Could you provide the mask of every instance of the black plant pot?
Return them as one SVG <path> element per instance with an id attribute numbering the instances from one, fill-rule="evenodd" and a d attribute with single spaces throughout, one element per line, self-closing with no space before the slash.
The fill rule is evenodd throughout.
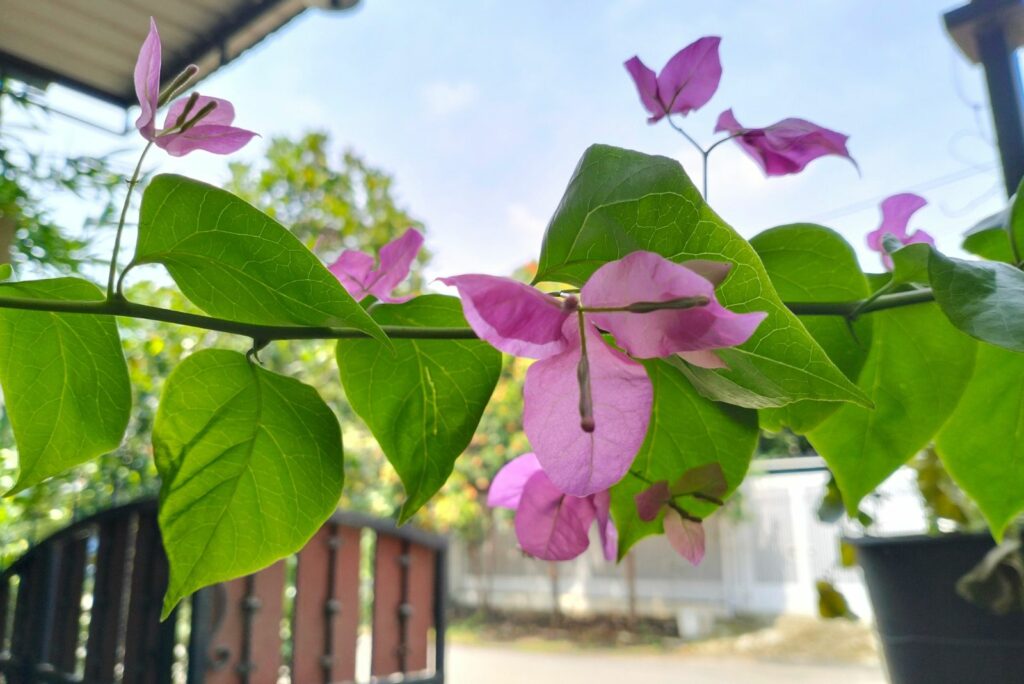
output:
<path id="1" fill-rule="evenodd" d="M 858 562 L 863 567 L 891 684 L 1021 684 L 1024 680 L 1024 614 L 995 615 L 966 601 L 955 592 L 957 580 L 975 566 L 995 544 L 989 536 L 958 534 L 933 537 L 921 536 L 886 538 L 869 537 L 849 540 L 857 549 Z"/>

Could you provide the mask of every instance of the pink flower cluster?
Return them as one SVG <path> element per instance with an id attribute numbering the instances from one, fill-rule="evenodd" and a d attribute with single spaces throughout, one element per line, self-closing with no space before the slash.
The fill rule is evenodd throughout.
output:
<path id="1" fill-rule="evenodd" d="M 515 529 L 521 548 L 532 556 L 549 560 L 568 560 L 588 549 L 590 527 L 596 522 L 605 556 L 612 561 L 617 553 L 617 534 L 610 512 L 610 488 L 625 475 L 645 439 L 653 401 L 653 387 L 643 365 L 636 360 L 678 356 L 698 366 L 724 367 L 715 350 L 746 342 L 766 315 L 762 313 L 733 313 L 716 301 L 715 288 L 729 274 L 729 263 L 695 260 L 677 264 L 651 252 L 639 251 L 598 268 L 577 295 L 556 296 L 508 278 L 473 273 L 439 279 L 458 290 L 466 319 L 478 336 L 504 353 L 538 360 L 526 372 L 523 427 L 535 451 L 511 460 L 492 480 L 487 503 L 515 510 Z M 673 547 L 693 564 L 703 558 L 703 527 L 672 503 L 675 496 L 696 495 L 717 501 L 727 488 L 718 465 L 692 470 L 671 486 L 659 482 L 636 498 L 640 518 L 653 521 L 664 509 L 664 529 Z M 406 278 L 424 237 L 411 228 L 381 249 L 378 258 L 347 249 L 328 267 L 354 298 L 396 303 L 409 299 L 392 295 L 394 288 Z"/>
<path id="2" fill-rule="evenodd" d="M 719 51 L 721 39 L 717 37 L 704 37 L 684 48 L 671 58 L 658 75 L 635 56 L 624 63 L 635 83 L 641 102 L 650 115 L 648 121 L 654 123 L 673 114 L 684 116 L 708 103 L 717 90 L 722 73 Z M 809 162 L 826 155 L 836 155 L 852 160 L 846 145 L 847 136 L 802 119 L 788 118 L 762 128 L 748 128 L 739 124 L 729 108 L 719 116 L 715 132 L 725 132 L 730 135 L 719 142 L 734 138 L 742 149 L 758 163 L 767 176 L 778 176 L 797 173 L 803 170 Z"/>
<path id="3" fill-rule="evenodd" d="M 440 279 L 458 289 L 467 321 L 480 337 L 504 353 L 536 359 L 525 378 L 523 428 L 535 452 L 509 463 L 493 481 L 490 503 L 516 509 L 516 532 L 523 549 L 540 558 L 558 560 L 575 557 L 587 547 L 587 529 L 596 518 L 609 555 L 608 540 L 614 536 L 608 512 L 608 490 L 625 475 L 644 441 L 651 415 L 653 388 L 644 366 L 635 359 L 665 358 L 677 354 L 696 365 L 722 367 L 715 350 L 746 342 L 766 315 L 762 313 L 733 313 L 716 302 L 715 287 L 729 271 L 728 264 L 703 261 L 674 263 L 653 252 L 638 251 L 598 268 L 576 296 L 556 297 L 511 279 L 475 274 Z"/>

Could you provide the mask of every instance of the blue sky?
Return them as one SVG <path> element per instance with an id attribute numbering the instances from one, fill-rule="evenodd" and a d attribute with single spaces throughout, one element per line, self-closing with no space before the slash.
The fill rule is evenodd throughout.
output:
<path id="1" fill-rule="evenodd" d="M 537 255 L 544 227 L 585 147 L 597 141 L 677 157 L 697 179 L 700 161 L 666 125 L 650 126 L 621 62 L 636 53 L 656 70 L 677 50 L 702 35 L 722 35 L 723 80 L 710 104 L 681 122 L 696 138 L 711 142 L 716 115 L 730 106 L 744 125 L 765 125 L 787 116 L 798 116 L 846 133 L 862 174 L 838 157 L 816 161 L 801 175 L 765 180 L 757 166 L 730 143 L 719 148 L 711 159 L 711 205 L 745 237 L 777 224 L 814 220 L 839 230 L 857 247 L 866 266 L 877 268 L 877 258 L 861 249 L 864 234 L 878 226 L 877 202 L 886 195 L 914 189 L 930 201 L 911 226 L 931 231 L 943 249 L 955 252 L 961 231 L 1004 201 L 981 70 L 966 63 L 944 31 L 941 16 L 952 0 L 869 0 L 795 3 L 790 0 L 573 0 L 554 2 L 547 0 L 365 0 L 354 12 L 310 11 L 202 84 L 201 91 L 235 101 L 239 124 L 267 136 L 327 128 L 339 148 L 348 146 L 395 175 L 400 202 L 427 224 L 428 243 L 435 255 L 429 276 L 475 271 L 506 273 Z M 140 147 L 136 139 L 105 136 L 55 119 L 46 144 L 53 153 Z M 199 152 L 179 161 L 155 155 L 154 167 L 216 182 L 225 176 L 225 160 Z M 119 125 L 120 113 L 69 92 L 54 92 L 54 103 Z M 255 160 L 262 149 L 257 142 L 237 156 Z"/>

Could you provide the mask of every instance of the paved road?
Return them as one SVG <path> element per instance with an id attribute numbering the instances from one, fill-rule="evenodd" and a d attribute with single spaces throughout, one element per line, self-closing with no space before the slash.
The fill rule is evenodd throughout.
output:
<path id="1" fill-rule="evenodd" d="M 749 660 L 668 655 L 619 655 L 608 652 L 539 652 L 506 647 L 450 644 L 448 655 L 448 676 L 445 680 L 451 684 L 576 684 L 623 684 L 627 683 L 666 684 L 885 684 L 885 679 L 878 668 L 859 666 L 819 666 L 770 663 Z"/>

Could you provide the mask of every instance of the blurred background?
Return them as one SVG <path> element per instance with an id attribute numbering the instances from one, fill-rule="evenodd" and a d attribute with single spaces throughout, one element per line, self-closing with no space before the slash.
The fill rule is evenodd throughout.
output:
<path id="1" fill-rule="evenodd" d="M 656 68 L 682 47 L 703 35 L 722 35 L 723 79 L 711 104 L 680 122 L 690 135 L 708 145 L 718 113 L 731 107 L 744 125 L 763 126 L 794 115 L 846 133 L 859 169 L 836 157 L 823 158 L 797 176 L 768 179 L 736 146 L 722 145 L 710 159 L 709 201 L 746 238 L 775 225 L 807 221 L 834 227 L 855 246 L 866 270 L 881 269 L 863 238 L 879 224 L 878 202 L 897 192 L 917 192 L 930 201 L 910 225 L 931 232 L 944 252 L 958 254 L 962 233 L 1007 202 L 983 72 L 959 51 L 942 22 L 951 0 L 863 1 L 795 4 L 781 0 L 590 0 L 498 2 L 365 0 L 340 12 L 317 7 L 301 13 L 201 82 L 200 90 L 233 101 L 238 124 L 263 136 L 230 159 L 200 153 L 181 159 L 152 154 L 144 171 L 181 173 L 227 187 L 272 214 L 328 262 L 344 247 L 373 251 L 412 224 L 428 238 L 413 286 L 429 290 L 438 276 L 469 272 L 529 276 L 546 223 L 585 147 L 600 142 L 678 158 L 698 181 L 701 159 L 665 122 L 651 127 L 622 63 L 635 54 Z M 651 681 L 691 681 L 679 676 L 715 676 L 736 682 L 882 682 L 866 596 L 858 571 L 843 567 L 836 516 L 827 496 L 828 474 L 804 441 L 788 434 L 763 436 L 755 478 L 709 526 L 709 558 L 694 570 L 673 555 L 661 539 L 646 539 L 621 565 L 605 565 L 595 553 L 558 567 L 524 557 L 516 548 L 508 519 L 482 505 L 491 477 L 504 462 L 529 448 L 520 430 L 522 363 L 508 359 L 501 383 L 476 436 L 445 489 L 413 523 L 453 535 L 449 589 L 453 603 L 451 681 L 536 681 L 621 679 L 622 656 Z M 47 83 L 5 63 L 0 100 L 0 214 L 15 224 L 9 258 L 22 278 L 72 271 L 102 280 L 125 182 L 143 145 L 132 124 L 137 113 L 75 89 Z M 148 436 L 163 379 L 183 353 L 215 344 L 245 350 L 246 340 L 141 322 L 121 321 L 137 398 L 129 437 L 119 451 L 9 499 L 0 499 L 0 552 L 7 563 L 38 539 L 82 515 L 158 491 Z M 266 364 L 315 385 L 343 419 L 347 463 L 344 508 L 389 517 L 401 499 L 401 484 L 343 398 L 330 344 L 277 342 L 262 355 Z M 944 476 L 925 455 L 891 480 L 865 508 L 869 516 L 886 507 L 891 532 L 922 531 L 968 520 Z M 160 272 L 138 268 L 128 280 L 131 299 L 188 309 Z M 140 45 L 148 28 L 144 9 L 126 2 L 123 13 L 102 29 L 127 45 Z M 0 421 L 1 487 L 9 487 L 18 460 L 4 415 Z M 47 11 L 18 0 L 0 1 L 0 22 Z M 186 1 L 162 6 L 161 26 L 200 11 Z M 830 589 L 841 589 L 849 602 L 830 609 Z M 842 619 L 825 624 L 820 612 Z"/>

